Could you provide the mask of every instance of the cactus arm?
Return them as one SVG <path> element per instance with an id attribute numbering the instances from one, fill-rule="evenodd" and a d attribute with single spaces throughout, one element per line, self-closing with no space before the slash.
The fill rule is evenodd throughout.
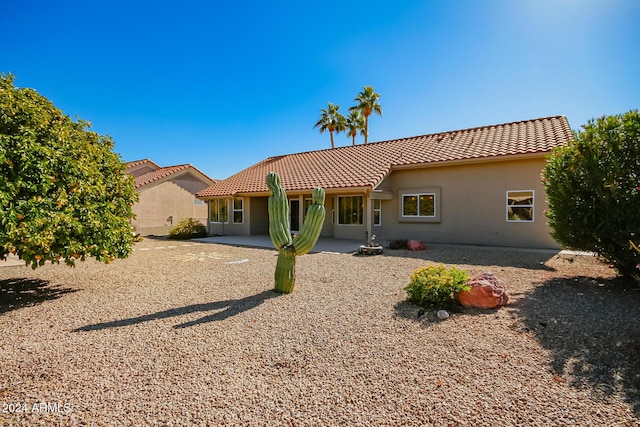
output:
<path id="1" fill-rule="evenodd" d="M 291 239 L 289 220 L 289 209 L 286 194 L 277 173 L 271 172 L 266 177 L 267 185 L 272 194 L 268 199 L 269 221 L 269 233 L 275 248 L 278 250 L 278 256 L 275 273 L 275 291 L 283 293 L 289 293 L 293 291 L 295 283 L 295 268 L 296 256 L 306 254 L 313 248 L 320 234 L 325 218 L 324 200 L 325 196 L 324 190 L 320 188 L 315 189 L 312 196 L 312 204 L 307 211 L 307 216 L 301 231 L 295 238 Z"/>
<path id="2" fill-rule="evenodd" d="M 303 255 L 309 252 L 316 243 L 322 229 L 325 217 L 324 201 L 325 197 L 324 190 L 320 188 L 316 188 L 313 193 L 312 202 L 307 211 L 307 215 L 305 221 L 299 234 L 293 239 L 292 244 L 295 249 L 297 255 Z"/>
<path id="3" fill-rule="evenodd" d="M 266 181 L 268 187 L 272 193 L 268 200 L 269 226 L 269 234 L 275 248 L 279 250 L 283 247 L 291 244 L 291 238 L 289 220 L 289 207 L 287 198 L 279 177 L 277 173 L 272 172 L 267 175 Z"/>

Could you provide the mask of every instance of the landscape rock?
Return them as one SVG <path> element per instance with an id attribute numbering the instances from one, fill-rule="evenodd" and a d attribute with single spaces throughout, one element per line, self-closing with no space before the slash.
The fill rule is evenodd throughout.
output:
<path id="1" fill-rule="evenodd" d="M 424 250 L 426 249 L 423 243 L 419 241 L 415 240 L 410 240 L 409 242 L 408 240 L 407 247 L 408 249 L 414 251 Z"/>
<path id="2" fill-rule="evenodd" d="M 499 306 L 506 305 L 508 301 L 508 294 L 505 283 L 496 277 L 493 273 L 485 272 L 468 280 L 467 285 L 471 286 L 471 291 L 463 291 L 455 294 L 455 299 L 463 306 L 484 309 L 488 309 L 495 308 Z"/>
<path id="3" fill-rule="evenodd" d="M 439 310 L 437 313 L 437 317 L 442 320 L 449 318 L 449 313 L 445 310 Z"/>

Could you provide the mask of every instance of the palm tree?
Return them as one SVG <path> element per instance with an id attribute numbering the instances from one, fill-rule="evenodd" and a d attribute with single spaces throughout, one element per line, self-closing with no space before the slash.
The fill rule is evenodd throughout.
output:
<path id="1" fill-rule="evenodd" d="M 334 141 L 333 132 L 339 133 L 340 132 L 346 130 L 346 125 L 345 118 L 338 111 L 340 107 L 329 102 L 327 109 L 321 109 L 321 116 L 317 123 L 314 126 L 314 128 L 318 127 L 321 134 L 322 133 L 329 130 L 331 142 L 331 148 L 335 148 Z"/>
<path id="2" fill-rule="evenodd" d="M 346 119 L 347 136 L 352 138 L 352 145 L 355 145 L 355 138 L 357 135 L 359 129 L 362 136 L 364 133 L 364 119 L 359 110 L 355 109 L 352 109 Z"/>
<path id="3" fill-rule="evenodd" d="M 381 106 L 378 101 L 380 95 L 374 92 L 374 88 L 371 86 L 364 86 L 362 91 L 357 96 L 355 100 L 358 104 L 350 108 L 350 110 L 359 110 L 364 118 L 364 143 L 367 144 L 368 140 L 368 119 L 371 114 L 375 113 L 381 116 L 382 112 Z"/>

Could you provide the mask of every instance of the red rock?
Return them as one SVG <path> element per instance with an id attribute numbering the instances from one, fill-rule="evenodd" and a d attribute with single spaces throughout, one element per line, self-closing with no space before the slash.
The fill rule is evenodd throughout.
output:
<path id="1" fill-rule="evenodd" d="M 410 240 L 407 244 L 407 248 L 412 251 L 425 250 L 425 247 L 423 243 L 419 241 L 415 240 Z"/>
<path id="2" fill-rule="evenodd" d="M 494 274 L 485 272 L 468 280 L 467 285 L 471 286 L 471 291 L 463 291 L 455 294 L 455 297 L 462 306 L 469 307 L 488 309 L 508 304 L 508 295 L 505 283 L 501 280 L 497 278 Z"/>

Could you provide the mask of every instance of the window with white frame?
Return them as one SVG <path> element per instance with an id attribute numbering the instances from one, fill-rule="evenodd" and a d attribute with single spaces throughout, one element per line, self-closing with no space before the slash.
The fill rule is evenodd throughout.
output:
<path id="1" fill-rule="evenodd" d="M 209 204 L 210 208 L 210 222 L 217 223 L 228 223 L 228 208 L 226 199 L 212 199 Z"/>
<path id="2" fill-rule="evenodd" d="M 233 213 L 232 211 L 233 219 L 233 223 L 235 223 L 240 224 L 244 222 L 244 199 L 242 198 L 234 198 L 233 201 Z"/>
<path id="3" fill-rule="evenodd" d="M 436 210 L 436 193 L 425 193 L 421 194 L 402 194 L 402 217 L 430 218 L 434 218 Z"/>
<path id="4" fill-rule="evenodd" d="M 359 225 L 363 224 L 363 196 L 338 196 L 338 224 L 343 225 Z"/>
<path id="5" fill-rule="evenodd" d="M 534 222 L 534 190 L 518 190 L 516 191 L 507 191 L 506 196 L 506 220 L 509 222 Z"/>
<path id="6" fill-rule="evenodd" d="M 373 225 L 376 226 L 380 226 L 381 224 L 381 204 L 382 200 L 378 199 L 373 199 Z"/>

